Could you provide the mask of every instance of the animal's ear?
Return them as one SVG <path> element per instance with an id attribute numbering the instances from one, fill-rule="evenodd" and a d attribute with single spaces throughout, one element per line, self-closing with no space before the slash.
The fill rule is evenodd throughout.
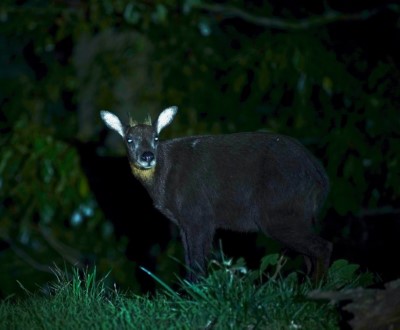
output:
<path id="1" fill-rule="evenodd" d="M 117 116 L 112 113 L 104 110 L 100 112 L 100 114 L 102 119 L 109 128 L 115 131 L 122 137 L 124 137 L 124 133 L 123 126 L 121 123 L 121 122 Z"/>
<path id="2" fill-rule="evenodd" d="M 178 109 L 176 106 L 172 106 L 172 107 L 167 108 L 161 112 L 161 113 L 158 117 L 155 123 L 156 131 L 158 135 L 162 129 L 171 123 L 176 114 Z"/>

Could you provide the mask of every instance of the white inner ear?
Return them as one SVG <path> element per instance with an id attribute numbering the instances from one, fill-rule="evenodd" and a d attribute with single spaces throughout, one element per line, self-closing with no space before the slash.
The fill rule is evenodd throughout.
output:
<path id="1" fill-rule="evenodd" d="M 156 125 L 156 129 L 158 135 L 162 129 L 171 123 L 176 114 L 178 109 L 177 108 L 176 106 L 171 106 L 173 107 L 166 108 L 166 109 L 162 111 L 157 120 Z"/>
<path id="2" fill-rule="evenodd" d="M 118 117 L 110 112 L 104 110 L 100 112 L 101 117 L 107 126 L 111 129 L 116 131 L 122 137 L 124 137 L 123 127 Z"/>

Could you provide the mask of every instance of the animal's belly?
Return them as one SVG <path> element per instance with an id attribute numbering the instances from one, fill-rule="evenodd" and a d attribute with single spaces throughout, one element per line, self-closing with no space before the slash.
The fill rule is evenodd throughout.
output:
<path id="1" fill-rule="evenodd" d="M 217 218 L 216 220 L 218 228 L 241 232 L 247 232 L 258 231 L 259 229 L 257 225 L 259 218 L 259 213 L 257 209 L 251 208 L 246 209 L 242 207 L 234 206 L 225 209 L 225 212 L 217 212 Z"/>

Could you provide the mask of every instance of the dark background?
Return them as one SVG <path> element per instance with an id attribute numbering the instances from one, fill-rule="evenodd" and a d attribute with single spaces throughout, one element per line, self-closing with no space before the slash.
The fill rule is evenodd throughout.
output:
<path id="1" fill-rule="evenodd" d="M 176 275 L 182 274 L 182 251 L 177 228 L 155 210 L 145 191 L 131 175 L 123 147 L 118 135 L 106 129 L 99 116 L 100 109 L 109 109 L 125 119 L 133 117 L 141 121 L 149 113 L 154 119 L 163 108 L 176 104 L 180 110 L 173 124 L 163 131 L 161 139 L 195 134 L 266 130 L 295 136 L 324 163 L 331 181 L 331 190 L 317 229 L 334 244 L 333 259 L 344 258 L 374 273 L 383 282 L 400 277 L 398 261 L 400 224 L 400 173 L 399 168 L 400 138 L 400 7 L 395 1 L 302 1 L 218 1 L 93 1 L 5 1 L 0 5 L 0 298 L 24 294 L 18 281 L 28 290 L 46 289 L 55 267 L 70 271 L 72 266 L 84 268 L 94 266 L 110 283 L 135 292 L 152 292 L 155 282 L 138 267 L 145 267 L 167 283 L 176 283 Z M 249 267 L 257 267 L 261 257 L 267 253 L 279 251 L 281 247 L 261 235 L 219 232 L 216 242 L 216 251 L 221 238 L 224 253 L 231 257 L 245 256 Z"/>

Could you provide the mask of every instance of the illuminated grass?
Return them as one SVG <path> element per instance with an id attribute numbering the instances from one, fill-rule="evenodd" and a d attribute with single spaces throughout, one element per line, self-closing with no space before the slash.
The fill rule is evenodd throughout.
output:
<path id="1" fill-rule="evenodd" d="M 158 293 L 153 297 L 123 294 L 105 286 L 104 279 L 97 280 L 95 270 L 80 275 L 76 269 L 71 279 L 59 270 L 55 270 L 56 280 L 50 287 L 50 293 L 28 293 L 26 298 L 15 302 L 5 301 L 0 304 L 0 329 L 7 329 L 149 329 L 338 329 L 339 318 L 335 305 L 328 302 L 309 300 L 306 295 L 316 287 L 308 281 L 300 281 L 296 272 L 282 278 L 280 271 L 284 260 L 276 255 L 264 257 L 261 269 L 257 271 L 249 271 L 241 260 L 235 263 L 225 260 L 221 263 L 213 262 L 211 275 L 194 285 L 182 280 L 179 294 L 153 275 L 149 274 L 161 285 Z M 357 265 L 352 265 L 341 259 L 333 264 L 328 277 L 319 287 L 323 290 L 339 289 L 370 285 L 373 279 L 370 274 L 357 274 Z"/>

